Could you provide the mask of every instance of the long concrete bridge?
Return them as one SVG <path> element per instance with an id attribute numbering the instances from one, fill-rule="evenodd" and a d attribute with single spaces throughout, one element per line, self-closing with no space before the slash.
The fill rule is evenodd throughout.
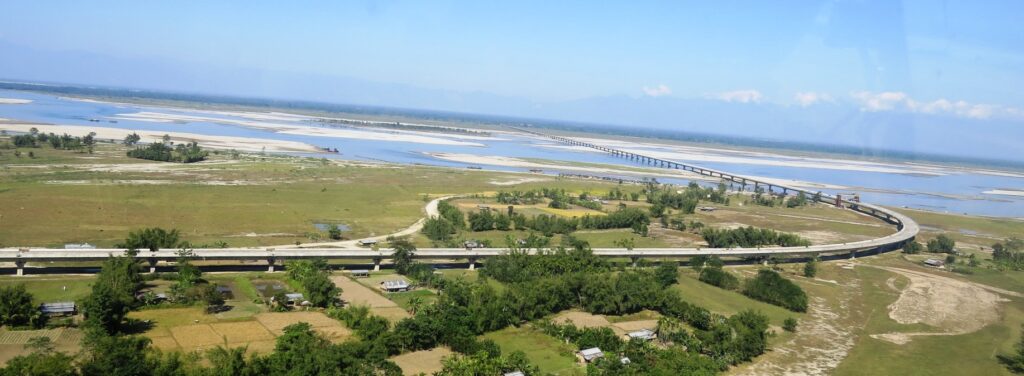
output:
<path id="1" fill-rule="evenodd" d="M 856 242 L 792 247 L 720 248 L 594 248 L 594 254 L 602 257 L 627 258 L 635 262 L 641 259 L 669 259 L 708 255 L 724 257 L 754 258 L 765 260 L 771 256 L 790 257 L 848 254 L 852 257 L 860 252 L 884 252 L 901 248 L 907 242 L 913 240 L 920 230 L 918 224 L 910 218 L 896 211 L 870 204 L 843 200 L 839 197 L 764 181 L 689 164 L 660 159 L 557 136 L 551 136 L 520 129 L 524 132 L 550 138 L 572 145 L 589 147 L 643 163 L 671 169 L 679 169 L 740 184 L 766 188 L 769 193 L 783 195 L 804 193 L 810 199 L 868 215 L 895 226 L 898 232 L 883 237 Z M 291 248 L 278 247 L 274 248 L 230 248 L 192 249 L 192 260 L 249 263 L 264 263 L 271 272 L 288 260 L 321 258 L 331 260 L 372 260 L 375 270 L 379 269 L 382 262 L 392 258 L 392 249 Z M 93 249 L 3 248 L 0 252 L 0 262 L 14 263 L 17 275 L 23 275 L 27 264 L 42 268 L 52 262 L 98 262 L 112 256 L 125 255 L 126 249 Z M 425 260 L 467 260 L 470 269 L 474 269 L 478 261 L 506 253 L 508 248 L 420 248 L 415 253 L 414 258 Z M 139 250 L 137 258 L 149 264 L 152 273 L 160 262 L 173 262 L 179 258 L 178 249 L 167 249 L 158 251 Z M 534 254 L 545 250 L 523 250 Z"/>

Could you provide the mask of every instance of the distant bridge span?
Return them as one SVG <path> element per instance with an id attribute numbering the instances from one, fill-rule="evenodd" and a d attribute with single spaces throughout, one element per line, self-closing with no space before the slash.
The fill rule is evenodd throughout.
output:
<path id="1" fill-rule="evenodd" d="M 804 193 L 811 200 L 834 205 L 874 217 L 897 227 L 898 232 L 883 237 L 856 242 L 794 247 L 732 248 L 638 248 L 630 250 L 623 248 L 593 248 L 594 255 L 603 257 L 628 258 L 635 262 L 641 259 L 683 258 L 701 255 L 766 259 L 771 256 L 802 256 L 848 254 L 852 256 L 859 252 L 870 251 L 883 252 L 899 249 L 919 233 L 919 225 L 907 216 L 887 208 L 864 203 L 845 201 L 836 196 L 778 184 L 693 165 L 651 157 L 557 136 L 552 136 L 516 128 L 523 132 L 550 138 L 568 144 L 588 147 L 640 162 L 667 168 L 684 170 L 741 184 L 765 187 L 772 194 Z M 213 261 L 264 262 L 272 273 L 283 261 L 320 258 L 327 259 L 372 260 L 376 271 L 383 261 L 391 258 L 393 249 L 300 248 L 205 248 L 192 250 L 194 260 Z M 31 248 L 2 248 L 0 252 L 0 262 L 14 263 L 17 275 L 23 275 L 26 263 L 39 263 L 40 268 L 51 262 L 93 262 L 124 254 L 126 249 L 75 249 Z M 477 261 L 503 254 L 508 248 L 420 248 L 415 253 L 414 258 L 425 260 L 467 260 L 470 269 L 475 268 Z M 173 261 L 178 258 L 178 250 L 167 249 L 155 251 L 140 250 L 137 257 L 149 263 L 151 273 L 158 263 Z M 539 250 L 527 250 L 535 254 Z"/>

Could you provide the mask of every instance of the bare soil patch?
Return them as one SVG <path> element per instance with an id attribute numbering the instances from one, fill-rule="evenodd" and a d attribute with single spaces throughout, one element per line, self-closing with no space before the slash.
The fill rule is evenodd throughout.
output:
<path id="1" fill-rule="evenodd" d="M 599 315 L 594 315 L 586 312 L 576 311 L 568 311 L 558 314 L 552 321 L 560 324 L 571 323 L 577 327 L 583 328 L 602 327 L 610 327 L 611 323 L 603 316 Z"/>
<path id="2" fill-rule="evenodd" d="M 304 322 L 308 323 L 312 328 L 333 327 L 341 326 L 339 322 L 319 312 L 269 312 L 256 315 L 255 317 L 267 330 L 276 335 L 280 335 L 285 327 L 295 323 Z"/>
<path id="3" fill-rule="evenodd" d="M 402 370 L 404 375 L 432 374 L 443 369 L 442 360 L 453 353 L 447 347 L 438 347 L 430 350 L 425 350 L 407 353 L 393 357 L 390 360 L 396 363 Z"/>
<path id="4" fill-rule="evenodd" d="M 215 331 L 207 324 L 199 324 L 195 325 L 190 325 L 171 328 L 170 331 L 175 341 L 186 351 L 190 351 L 204 348 L 224 343 L 224 337 Z"/>
<path id="5" fill-rule="evenodd" d="M 873 334 L 872 338 L 883 340 L 898 344 L 905 344 L 915 336 L 928 335 L 955 335 L 973 332 L 998 321 L 1000 317 L 1000 303 L 1007 301 L 999 293 L 1017 296 L 1021 294 L 934 274 L 906 269 L 889 267 L 878 267 L 908 278 L 909 284 L 899 291 L 894 279 L 890 279 L 894 283 L 887 283 L 888 287 L 901 292 L 899 298 L 888 306 L 890 318 L 901 324 L 914 324 L 921 323 L 940 329 L 936 332 L 926 332 L 904 333 L 900 332 Z"/>
<path id="6" fill-rule="evenodd" d="M 210 324 L 211 328 L 226 339 L 228 343 L 246 343 L 264 340 L 273 340 L 274 336 L 269 330 L 258 322 L 250 321 L 245 322 L 234 322 Z"/>

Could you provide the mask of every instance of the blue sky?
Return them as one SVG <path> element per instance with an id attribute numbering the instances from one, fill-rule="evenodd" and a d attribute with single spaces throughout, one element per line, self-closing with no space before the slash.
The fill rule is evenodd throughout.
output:
<path id="1" fill-rule="evenodd" d="M 1022 139 L 1024 92 L 1024 1 L 817 1 L 677 2 L 426 1 L 278 2 L 7 1 L 0 16 L 0 53 L 15 59 L 0 67 L 0 78 L 81 83 L 415 107 L 584 120 L 616 119 L 612 123 L 637 123 L 629 115 L 654 105 L 666 115 L 642 121 L 654 127 L 700 130 L 700 125 L 672 123 L 673 112 L 688 109 L 679 101 L 717 101 L 736 106 L 772 107 L 781 124 L 797 122 L 825 106 L 835 112 L 830 121 L 856 115 L 866 122 L 888 113 L 914 128 L 940 122 L 944 127 L 991 126 L 1015 140 Z M 757 129 L 739 127 L 724 130 L 733 133 Z M 45 63 L 42 59 L 64 60 L 65 64 Z"/>

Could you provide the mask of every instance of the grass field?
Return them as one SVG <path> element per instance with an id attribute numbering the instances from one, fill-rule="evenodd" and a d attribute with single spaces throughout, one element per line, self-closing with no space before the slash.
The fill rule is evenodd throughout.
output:
<path id="1" fill-rule="evenodd" d="M 790 311 L 780 307 L 751 299 L 738 292 L 725 290 L 696 280 L 696 273 L 686 270 L 681 273 L 679 282 L 670 288 L 678 291 L 684 300 L 723 315 L 731 315 L 747 309 L 753 309 L 768 315 L 772 325 L 781 326 L 784 319 L 792 317 L 799 319 L 803 314 Z M 746 278 L 750 276 L 738 275 L 734 268 L 726 268 L 726 270 L 732 272 L 738 277 Z"/>
<path id="2" fill-rule="evenodd" d="M 77 301 L 87 296 L 91 291 L 91 283 L 95 278 L 91 276 L 41 276 L 25 276 L 21 277 L 9 276 L 0 277 L 0 286 L 7 286 L 23 284 L 28 292 L 32 294 L 36 303 L 64 301 Z"/>
<path id="3" fill-rule="evenodd" d="M 526 354 L 531 363 L 539 367 L 542 374 L 567 375 L 585 375 L 584 369 L 577 365 L 573 347 L 545 334 L 527 327 L 511 327 L 502 330 L 485 334 L 483 338 L 490 339 L 496 342 L 504 353 L 510 353 L 516 351 L 520 351 Z"/>

